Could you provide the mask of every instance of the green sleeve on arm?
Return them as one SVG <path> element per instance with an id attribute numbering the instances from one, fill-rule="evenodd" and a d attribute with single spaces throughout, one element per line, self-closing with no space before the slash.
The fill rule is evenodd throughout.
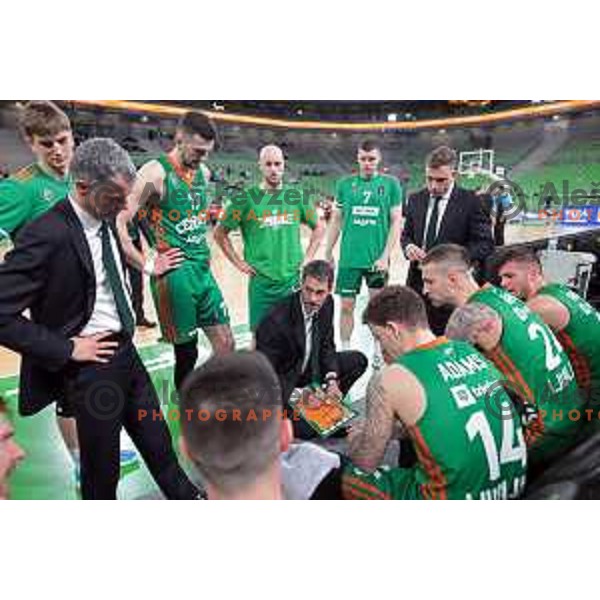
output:
<path id="1" fill-rule="evenodd" d="M 0 183 L 0 237 L 4 237 L 1 232 L 8 236 L 13 237 L 17 230 L 27 223 L 31 217 L 31 204 L 20 183 L 11 179 L 8 179 Z"/>

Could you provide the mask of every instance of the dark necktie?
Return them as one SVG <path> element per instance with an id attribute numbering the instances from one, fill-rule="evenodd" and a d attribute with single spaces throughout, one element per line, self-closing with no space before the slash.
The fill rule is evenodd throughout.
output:
<path id="1" fill-rule="evenodd" d="M 319 359 L 320 353 L 319 349 L 320 345 L 320 339 L 317 315 L 316 313 L 312 318 L 312 322 L 311 335 L 312 339 L 311 344 L 311 355 L 309 358 L 309 363 L 311 383 L 315 384 L 319 384 Z"/>
<path id="2" fill-rule="evenodd" d="M 102 260 L 115 301 L 118 314 L 124 331 L 130 335 L 133 335 L 135 327 L 133 318 L 126 296 L 121 277 L 119 273 L 113 252 L 110 237 L 110 231 L 107 223 L 103 222 L 101 229 L 102 253 Z"/>
<path id="3" fill-rule="evenodd" d="M 434 198 L 434 205 L 432 210 L 428 224 L 427 229 L 424 240 L 424 249 L 427 250 L 431 249 L 434 245 L 437 237 L 437 227 L 439 216 L 439 205 L 442 198 L 438 196 Z"/>

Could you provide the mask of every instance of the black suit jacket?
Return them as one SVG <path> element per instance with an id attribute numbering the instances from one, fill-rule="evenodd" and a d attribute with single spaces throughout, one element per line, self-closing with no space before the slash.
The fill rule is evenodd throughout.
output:
<path id="1" fill-rule="evenodd" d="M 92 259 L 82 225 L 68 200 L 63 200 L 42 216 L 24 228 L 16 238 L 14 249 L 7 254 L 5 262 L 0 265 L 0 343 L 23 356 L 21 363 L 19 409 L 22 415 L 35 414 L 63 394 L 67 366 L 71 364 L 73 343 L 68 339 L 79 334 L 90 319 L 95 304 L 96 284 Z M 30 308 L 31 319 L 24 317 L 22 313 Z M 118 244 L 118 239 L 113 223 L 111 225 Z"/>
<path id="2" fill-rule="evenodd" d="M 256 332 L 256 349 L 268 357 L 279 378 L 282 389 L 282 395 L 284 403 L 289 399 L 291 393 L 303 374 L 302 367 L 306 346 L 304 319 L 301 305 L 300 292 L 296 292 L 273 307 L 259 325 Z M 328 372 L 339 373 L 334 338 L 334 329 L 333 325 L 334 309 L 333 297 L 329 296 L 317 314 L 315 326 L 318 330 L 320 343 L 318 348 L 312 347 L 307 367 L 307 371 L 313 362 L 313 353 L 318 352 L 318 373 L 312 373 L 314 381 L 321 381 Z"/>
<path id="3" fill-rule="evenodd" d="M 489 211 L 484 198 L 471 191 L 459 187 L 455 185 L 445 210 L 438 232 L 436 244 L 453 243 L 465 247 L 476 266 L 482 266 L 490 255 L 494 252 L 494 243 L 492 233 L 492 226 Z M 424 244 L 425 222 L 430 196 L 429 192 L 425 189 L 410 196 L 403 212 L 405 220 L 401 238 L 401 245 L 405 255 L 407 245 L 412 244 L 422 248 Z M 408 285 L 420 291 L 422 287 L 421 273 L 417 263 L 411 261 L 407 281 Z"/>

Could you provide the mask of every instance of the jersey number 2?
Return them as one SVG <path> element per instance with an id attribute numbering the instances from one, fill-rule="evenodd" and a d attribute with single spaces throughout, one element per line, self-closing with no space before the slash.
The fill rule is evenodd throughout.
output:
<path id="1" fill-rule="evenodd" d="M 552 333 L 546 329 L 541 325 L 537 323 L 531 323 L 527 329 L 530 340 L 534 341 L 541 336 L 543 340 L 545 348 L 545 352 L 546 368 L 550 371 L 552 371 L 561 365 L 562 360 L 561 353 L 561 348 L 558 342 Z"/>

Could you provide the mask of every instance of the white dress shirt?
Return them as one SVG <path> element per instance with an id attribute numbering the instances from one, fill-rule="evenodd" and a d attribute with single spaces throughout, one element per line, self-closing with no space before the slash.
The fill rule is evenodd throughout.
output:
<path id="1" fill-rule="evenodd" d="M 83 210 L 73 199 L 69 198 L 72 206 L 82 225 L 92 259 L 96 283 L 96 291 L 94 308 L 89 321 L 79 335 L 88 336 L 107 331 L 118 333 L 122 330 L 122 325 L 119 317 L 115 300 L 102 259 L 102 247 L 101 232 L 102 222 Z M 113 254 L 132 316 L 134 314 L 130 294 L 127 275 L 123 270 L 118 247 L 110 228 L 109 233 Z"/>
<path id="2" fill-rule="evenodd" d="M 437 237 L 441 223 L 454 187 L 454 181 L 447 192 L 438 203 L 438 218 L 435 231 Z M 430 219 L 435 203 L 435 197 L 431 196 L 430 197 L 426 217 L 421 247 L 424 247 Z"/>

